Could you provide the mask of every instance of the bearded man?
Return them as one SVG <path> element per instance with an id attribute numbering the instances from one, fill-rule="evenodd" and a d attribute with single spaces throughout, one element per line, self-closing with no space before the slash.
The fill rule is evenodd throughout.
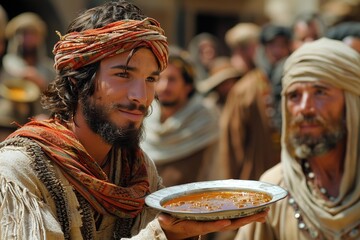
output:
<path id="1" fill-rule="evenodd" d="M 225 229 L 233 229 L 255 220 L 262 221 L 267 212 L 243 219 L 208 222 L 181 221 L 164 214 L 156 218 L 156 212 L 145 206 L 145 196 L 161 188 L 160 179 L 153 164 L 139 146 L 142 130 L 142 123 L 155 96 L 154 84 L 159 78 L 159 73 L 167 67 L 168 45 L 164 32 L 156 20 L 145 17 L 137 7 L 125 1 L 110 1 L 86 11 L 75 19 L 70 25 L 66 34 L 60 37 L 54 48 L 57 77 L 47 90 L 43 98 L 44 105 L 51 113 L 51 119 L 42 121 L 32 121 L 14 132 L 0 146 L 0 239 L 122 239 L 126 238 L 139 239 L 183 239 Z"/>
<path id="2" fill-rule="evenodd" d="M 281 185 L 289 191 L 288 201 L 282 201 L 273 205 L 265 224 L 252 224 L 240 229 L 236 239 L 300 240 L 311 239 L 359 239 L 360 235 L 360 154 L 359 150 L 360 132 L 360 55 L 354 50 L 342 42 L 323 38 L 313 42 L 305 44 L 293 53 L 286 62 L 284 70 L 282 100 L 283 122 L 281 163 L 264 173 L 261 180 Z"/>
<path id="3" fill-rule="evenodd" d="M 182 54 L 170 52 L 168 67 L 160 74 L 160 78 L 155 87 L 158 101 L 153 103 L 153 113 L 145 120 L 146 136 L 141 144 L 141 146 L 154 162 L 165 186 L 170 186 L 198 181 L 210 180 L 213 171 L 218 171 L 218 169 L 212 169 L 215 159 L 213 157 L 217 149 L 218 139 L 218 114 L 204 103 L 204 98 L 195 90 L 195 85 L 194 72 L 191 64 Z"/>

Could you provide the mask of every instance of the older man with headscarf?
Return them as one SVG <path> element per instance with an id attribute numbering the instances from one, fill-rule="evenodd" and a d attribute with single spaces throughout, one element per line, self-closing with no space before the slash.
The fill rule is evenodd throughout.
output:
<path id="1" fill-rule="evenodd" d="M 283 113 L 282 154 L 281 163 L 268 171 L 262 176 L 261 180 L 281 185 L 289 191 L 288 201 L 281 201 L 272 206 L 265 224 L 252 224 L 240 230 L 236 239 L 270 239 L 287 240 L 324 239 L 360 239 L 360 155 L 359 151 L 360 131 L 360 55 L 352 49 L 339 41 L 323 38 L 314 42 L 305 44 L 292 54 L 285 64 L 283 80 L 283 96 L 282 107 Z"/>

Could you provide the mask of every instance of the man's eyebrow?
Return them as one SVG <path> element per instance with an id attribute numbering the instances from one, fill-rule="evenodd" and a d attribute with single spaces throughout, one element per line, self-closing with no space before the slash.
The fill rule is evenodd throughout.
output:
<path id="1" fill-rule="evenodd" d="M 312 87 L 319 89 L 325 89 L 325 90 L 329 89 L 329 87 L 325 85 L 314 84 L 314 86 Z"/>
<path id="2" fill-rule="evenodd" d="M 127 65 L 115 65 L 110 68 L 112 69 L 121 69 L 125 71 L 136 71 L 137 69 L 138 68 Z M 151 75 L 160 75 L 160 70 L 157 70 L 153 72 L 152 73 Z"/>
<path id="3" fill-rule="evenodd" d="M 126 70 L 124 69 L 128 69 L 131 67 L 124 65 L 115 65 L 110 68 L 112 69 L 121 69 Z"/>
<path id="4" fill-rule="evenodd" d="M 286 93 L 285 91 L 285 96 L 288 96 L 294 94 L 300 90 L 296 89 L 289 89 L 291 90 L 287 89 Z"/>

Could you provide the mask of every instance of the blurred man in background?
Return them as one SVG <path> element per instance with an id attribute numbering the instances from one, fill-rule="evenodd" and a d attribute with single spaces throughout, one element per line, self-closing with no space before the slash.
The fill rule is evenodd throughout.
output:
<path id="1" fill-rule="evenodd" d="M 253 23 L 239 23 L 227 31 L 225 37 L 226 44 L 228 45 L 231 50 L 231 63 L 234 67 L 240 71 L 245 73 L 255 68 L 256 66 L 254 59 L 258 46 L 259 42 L 259 38 L 261 27 Z"/>
<path id="2" fill-rule="evenodd" d="M 48 85 L 48 83 L 54 79 L 55 73 L 53 67 L 53 60 L 46 55 L 46 42 L 47 28 L 46 24 L 37 14 L 30 12 L 26 12 L 20 14 L 9 21 L 6 27 L 6 37 L 8 41 L 8 46 L 6 56 L 5 54 L 3 62 L 5 73 L 3 79 L 15 77 L 34 82 L 43 91 Z"/>
<path id="3" fill-rule="evenodd" d="M 53 60 L 46 55 L 46 42 L 47 28 L 46 24 L 37 14 L 30 12 L 26 12 L 20 14 L 9 21 L 6 27 L 5 32 L 8 42 L 7 51 L 2 60 L 3 66 L 0 77 L 0 84 L 10 93 L 6 96 L 13 96 L 17 102 L 27 103 L 28 111 L 22 111 L 22 115 L 28 120 L 28 118 L 46 118 L 49 113 L 41 107 L 40 100 L 40 93 L 37 99 L 27 99 L 29 89 L 33 90 L 32 96 L 36 96 L 36 92 L 42 92 L 55 77 L 55 71 L 53 68 Z M 3 98 L 7 98 L 4 94 L 0 93 Z M 28 121 L 20 121 L 19 124 L 22 124 Z M 23 96 L 15 96 L 19 94 Z"/>
<path id="4" fill-rule="evenodd" d="M 204 32 L 193 37 L 190 42 L 188 46 L 188 51 L 190 55 L 192 63 L 193 63 L 195 72 L 195 82 L 200 83 L 209 76 L 210 64 L 214 59 L 220 55 L 220 43 L 218 38 L 212 34 Z"/>
<path id="5" fill-rule="evenodd" d="M 358 52 L 360 53 L 360 22 L 344 22 L 336 25 L 328 29 L 327 33 L 324 35 L 328 38 L 336 40 L 342 41 L 346 44 L 354 49 Z"/>
<path id="6" fill-rule="evenodd" d="M 242 25 L 238 25 L 229 30 L 228 41 L 233 42 L 239 42 L 238 37 L 242 39 L 251 38 L 250 50 L 246 50 L 242 43 L 242 51 L 250 53 L 243 62 L 248 62 L 247 66 L 257 66 L 248 72 L 234 85 L 229 94 L 220 119 L 220 130 L 219 163 L 222 164 L 218 169 L 222 168 L 227 170 L 227 178 L 252 179 L 257 180 L 263 172 L 280 161 L 280 134 L 279 124 L 274 118 L 278 116 L 274 101 L 274 89 L 270 73 L 273 72 L 272 68 L 290 53 L 290 39 L 289 32 L 284 28 L 279 26 L 269 25 L 264 26 L 259 33 L 257 41 L 253 38 L 255 33 L 251 32 L 249 36 L 243 36 Z M 256 58 L 260 52 L 262 57 L 267 59 L 265 64 L 256 61 Z M 257 28 L 252 27 L 252 29 L 257 30 Z"/>
<path id="7" fill-rule="evenodd" d="M 306 42 L 310 42 L 316 40 L 320 38 L 325 34 L 326 30 L 326 26 L 323 20 L 319 14 L 315 13 L 302 13 L 304 14 L 299 14 L 295 19 L 292 25 L 292 51 L 294 51 L 298 48 L 304 43 Z"/>
<path id="8" fill-rule="evenodd" d="M 197 84 L 197 89 L 205 96 L 206 102 L 209 106 L 216 109 L 221 113 L 226 102 L 228 94 L 237 81 L 243 76 L 243 73 L 239 71 L 232 65 L 229 57 L 222 56 L 214 59 L 210 64 L 210 76 Z"/>
<path id="9" fill-rule="evenodd" d="M 145 139 L 142 145 L 143 149 L 153 159 L 165 186 L 170 186 L 204 180 L 209 180 L 210 169 L 218 141 L 218 116 L 216 111 L 209 108 L 204 104 L 204 98 L 196 91 L 194 79 L 195 75 L 193 67 L 185 55 L 177 52 L 170 54 L 168 67 L 160 74 L 160 78 L 155 87 L 158 100 L 153 103 L 153 112 L 145 122 Z"/>

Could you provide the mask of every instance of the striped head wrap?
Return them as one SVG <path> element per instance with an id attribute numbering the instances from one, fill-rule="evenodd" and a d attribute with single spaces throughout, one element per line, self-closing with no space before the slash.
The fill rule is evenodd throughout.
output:
<path id="1" fill-rule="evenodd" d="M 156 20 L 151 18 L 146 18 L 142 20 L 123 20 L 111 23 L 101 28 L 94 29 L 90 29 L 80 32 L 72 32 L 62 36 L 58 32 L 60 39 L 55 45 L 53 51 L 55 58 L 54 68 L 59 71 L 66 70 L 75 70 L 79 68 L 112 56 L 126 52 L 138 47 L 146 47 L 150 48 L 158 60 L 161 71 L 166 68 L 168 59 L 168 46 L 167 39 L 164 34 L 164 31 Z"/>

